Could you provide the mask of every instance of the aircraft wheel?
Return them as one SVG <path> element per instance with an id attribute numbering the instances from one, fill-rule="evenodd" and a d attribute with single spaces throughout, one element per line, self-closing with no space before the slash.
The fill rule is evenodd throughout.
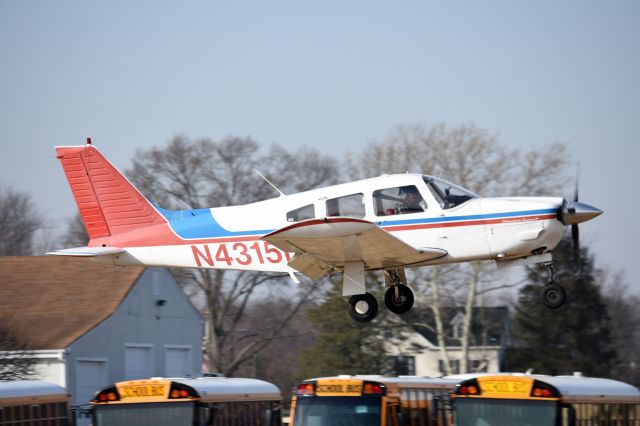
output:
<path id="1" fill-rule="evenodd" d="M 565 302 L 566 298 L 566 293 L 563 287 L 557 284 L 553 283 L 549 283 L 543 287 L 541 295 L 542 295 L 543 303 L 546 306 L 551 309 L 557 309 L 561 307 Z"/>
<path id="2" fill-rule="evenodd" d="M 413 293 L 409 287 L 405 285 L 393 285 L 386 290 L 384 299 L 386 307 L 392 312 L 396 314 L 402 314 L 408 312 L 414 304 L 414 297 Z M 396 289 L 398 294 L 396 296 Z"/>
<path id="3" fill-rule="evenodd" d="M 374 296 L 369 293 L 354 295 L 349 300 L 349 308 L 348 308 L 350 316 L 356 321 L 361 322 L 368 322 L 374 319 L 378 311 L 378 303 Z"/>

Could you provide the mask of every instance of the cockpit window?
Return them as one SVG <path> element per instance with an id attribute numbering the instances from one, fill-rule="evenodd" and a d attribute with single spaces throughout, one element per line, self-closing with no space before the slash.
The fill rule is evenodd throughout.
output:
<path id="1" fill-rule="evenodd" d="M 477 195 L 467 190 L 447 181 L 429 176 L 422 176 L 429 189 L 443 209 L 447 209 L 455 207 L 473 198 L 477 198 Z"/>
<path id="2" fill-rule="evenodd" d="M 401 214 L 407 214 L 424 212 L 427 206 L 415 185 L 408 185 L 406 186 L 377 190 L 373 192 L 374 210 L 377 216 L 385 216 Z"/>

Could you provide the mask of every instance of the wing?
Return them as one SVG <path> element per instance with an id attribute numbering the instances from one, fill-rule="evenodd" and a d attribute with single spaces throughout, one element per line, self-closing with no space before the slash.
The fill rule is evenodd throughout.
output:
<path id="1" fill-rule="evenodd" d="M 76 247 L 78 248 L 73 248 L 57 250 L 53 252 L 45 253 L 48 255 L 71 256 L 78 257 L 89 257 L 107 255 L 122 253 L 125 251 L 124 249 L 112 247 Z"/>
<path id="2" fill-rule="evenodd" d="M 282 250 L 296 253 L 288 265 L 313 279 L 318 279 L 335 269 L 342 270 L 346 262 L 363 262 L 366 270 L 386 269 L 421 263 L 447 255 L 447 251 L 436 248 L 416 248 L 407 244 L 371 222 L 354 218 L 335 217 L 322 219 L 312 219 L 301 221 L 275 231 L 261 238 Z"/>

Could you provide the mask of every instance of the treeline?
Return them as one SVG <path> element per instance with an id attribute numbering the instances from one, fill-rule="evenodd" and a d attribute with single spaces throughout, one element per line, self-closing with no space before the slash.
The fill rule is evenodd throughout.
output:
<path id="1" fill-rule="evenodd" d="M 139 150 L 125 173 L 144 194 L 164 208 L 199 208 L 243 204 L 279 195 L 253 171 L 258 170 L 285 194 L 388 173 L 421 172 L 440 176 L 485 196 L 512 195 L 561 195 L 569 192 L 573 183 L 566 173 L 572 160 L 565 144 L 552 144 L 526 150 L 514 149 L 498 141 L 495 135 L 474 125 L 455 126 L 437 125 L 398 126 L 383 140 L 371 143 L 362 150 L 340 159 L 310 147 L 291 151 L 277 145 L 264 146 L 250 138 L 228 137 L 218 141 L 177 136 L 164 145 Z M 189 269 L 178 269 L 171 271 L 202 312 L 207 326 L 206 353 L 210 370 L 233 376 L 254 376 L 275 382 L 286 392 L 298 379 L 325 374 L 356 373 L 395 373 L 397 368 L 389 354 L 391 345 L 412 330 L 411 319 L 383 312 L 370 324 L 354 323 L 348 316 L 339 283 L 326 279 L 316 283 L 304 279 L 298 286 L 287 277 L 272 274 Z M 438 324 L 443 309 L 462 306 L 467 327 L 459 338 L 463 350 L 468 350 L 474 306 L 509 304 L 513 317 L 505 368 L 522 371 L 532 368 L 536 373 L 567 374 L 580 370 L 583 374 L 615 377 L 640 385 L 640 374 L 637 369 L 640 343 L 638 297 L 628 292 L 621 272 L 595 269 L 593 256 L 583 247 L 577 265 L 570 244 L 565 242 L 556 250 L 558 281 L 567 288 L 569 297 L 565 306 L 553 312 L 540 305 L 538 293 L 546 278 L 538 268 L 530 268 L 523 282 L 496 273 L 490 262 L 426 268 L 409 271 L 408 278 L 418 297 L 416 309 L 429 310 Z M 0 255 L 31 255 L 36 254 L 36 235 L 48 226 L 28 194 L 4 187 L 0 193 Z M 70 220 L 65 234 L 53 237 L 50 245 L 56 248 L 84 245 L 88 239 L 78 215 Z M 435 330 L 444 360 L 448 359 L 442 325 Z M 379 275 L 370 274 L 371 289 L 382 289 Z M 471 370 L 464 359 L 461 371 Z"/>

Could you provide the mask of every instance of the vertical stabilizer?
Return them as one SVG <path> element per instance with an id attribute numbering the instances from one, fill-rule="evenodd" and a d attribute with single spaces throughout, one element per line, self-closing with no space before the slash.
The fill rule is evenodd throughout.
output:
<path id="1" fill-rule="evenodd" d="M 128 232 L 140 228 L 165 223 L 165 220 L 133 185 L 93 146 L 88 138 L 87 145 L 83 146 L 56 147 L 56 154 L 62 165 L 86 229 L 91 240 Z"/>

